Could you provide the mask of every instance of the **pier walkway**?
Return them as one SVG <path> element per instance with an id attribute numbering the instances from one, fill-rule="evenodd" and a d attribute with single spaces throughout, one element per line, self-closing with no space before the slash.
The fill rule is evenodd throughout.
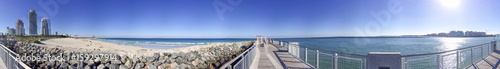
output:
<path id="1" fill-rule="evenodd" d="M 1 58 L 0 60 L 0 69 L 8 69 L 5 64 L 3 60 Z"/>
<path id="2" fill-rule="evenodd" d="M 468 67 L 467 69 L 499 69 L 498 67 L 500 63 L 500 51 L 498 50 L 493 50 L 495 51 L 488 56 L 475 64 Z"/>
<path id="3" fill-rule="evenodd" d="M 294 57 L 289 53 L 287 49 L 282 47 L 278 45 L 270 44 L 259 44 L 261 45 L 257 45 L 259 51 L 256 53 L 259 53 L 256 58 L 258 58 L 258 61 L 255 63 L 259 63 L 251 66 L 250 69 L 255 69 L 253 68 L 260 69 L 313 69 L 314 67 L 306 63 L 301 61 L 301 60 Z"/>

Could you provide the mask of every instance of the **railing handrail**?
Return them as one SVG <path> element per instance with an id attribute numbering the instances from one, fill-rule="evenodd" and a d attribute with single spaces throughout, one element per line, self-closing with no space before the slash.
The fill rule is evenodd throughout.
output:
<path id="1" fill-rule="evenodd" d="M 296 45 L 297 46 L 305 48 L 317 50 L 326 52 L 335 53 L 349 55 L 363 57 L 367 57 L 367 55 L 356 54 L 350 53 L 341 52 L 328 50 L 321 49 L 309 47 L 306 46 Z M 285 41 L 281 41 L 283 42 L 290 43 L 286 41 Z"/>
<path id="2" fill-rule="evenodd" d="M 308 57 L 308 51 L 315 53 L 315 62 L 316 65 L 313 67 L 316 69 L 323 69 L 319 66 L 324 64 L 320 63 L 320 59 L 320 55 L 326 55 L 330 57 L 331 58 L 326 58 L 327 59 L 331 59 L 331 63 L 332 64 L 328 65 L 335 69 L 336 69 L 340 66 L 338 66 L 339 58 L 343 59 L 344 60 L 350 60 L 356 62 L 360 62 L 360 66 L 358 66 L 362 69 L 366 69 L 366 58 L 369 56 L 365 55 L 355 54 L 342 52 L 326 50 L 322 49 L 308 47 L 306 46 L 302 46 L 297 44 L 293 44 L 292 46 L 292 42 L 281 41 L 273 40 L 279 42 L 278 44 L 284 47 L 288 48 L 289 52 L 290 53 L 296 58 L 298 58 L 302 61 L 300 62 L 305 62 L 306 64 L 311 66 L 307 60 L 309 60 Z M 306 52 L 302 52 L 305 54 L 304 59 L 301 59 L 301 50 L 302 51 L 302 50 Z M 337 55 L 340 54 L 344 55 L 346 56 Z M 322 58 L 321 59 L 326 59 L 324 58 Z M 344 63 L 339 63 L 342 64 Z M 303 49 L 301 49 L 302 47 Z M 356 67 L 358 67 L 357 65 Z"/>
<path id="3" fill-rule="evenodd" d="M 431 53 L 417 54 L 406 55 L 402 55 L 402 57 L 411 57 L 418 56 L 431 55 L 440 54 L 444 53 L 451 52 L 459 50 L 467 49 L 475 47 L 478 47 L 484 45 L 491 44 L 491 42 L 487 42 L 489 43 L 485 43 L 477 45 L 467 47 L 456 49 L 446 51 L 438 52 Z M 349 53 L 340 52 L 336 51 L 326 50 L 315 48 L 305 46 L 297 45 L 297 46 L 306 48 L 310 49 L 314 49 L 327 52 L 342 54 L 357 56 L 363 57 L 367 57 L 367 55 L 364 55 Z M 281 41 L 283 42 L 290 43 L 286 41 L 285 41 Z"/>
<path id="4" fill-rule="evenodd" d="M 245 51 L 240 54 L 231 60 L 227 62 L 219 68 L 222 69 L 229 67 L 228 66 L 232 68 L 231 65 L 232 67 L 231 63 L 232 65 L 236 60 L 240 58 L 245 58 L 242 56 L 246 54 L 244 53 L 247 53 L 251 51 L 252 50 L 254 50 L 255 45 L 254 47 L 255 43 L 254 41 L 251 46 L 250 44 L 251 47 L 250 47 Z M 244 61 L 242 60 L 240 59 L 240 61 Z"/>
<path id="5" fill-rule="evenodd" d="M 471 48 L 478 47 L 485 45 L 491 44 L 491 42 L 487 42 L 489 43 L 485 43 L 477 45 L 467 47 L 456 49 L 446 51 L 438 52 L 431 53 L 417 54 L 406 55 L 402 55 L 402 57 L 408 57 L 421 56 L 430 55 L 441 54 L 455 51 L 467 49 Z M 494 42 L 496 42 L 495 40 Z"/>
<path id="6" fill-rule="evenodd" d="M 21 68 L 22 66 L 22 69 L 32 69 L 30 67 L 23 62 L 18 60 L 18 59 L 15 58 L 20 56 L 19 55 L 19 54 L 16 53 L 11 50 L 4 45 L 2 44 L 0 44 L 0 48 L 1 47 L 0 49 L 3 49 L 4 50 L 0 50 L 0 51 L 4 51 L 10 54 L 4 54 L 9 56 L 7 57 L 9 58 L 13 58 L 15 59 L 13 61 L 17 62 L 18 63 L 15 63 L 20 65 Z M 4 62 L 9 60 L 3 60 Z M 0 58 L 2 58 L 1 56 Z"/>

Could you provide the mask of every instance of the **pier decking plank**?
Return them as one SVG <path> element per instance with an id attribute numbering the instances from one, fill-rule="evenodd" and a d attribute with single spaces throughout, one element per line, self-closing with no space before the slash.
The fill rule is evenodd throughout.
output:
<path id="1" fill-rule="evenodd" d="M 311 66 L 306 64 L 305 62 L 301 62 L 300 59 L 293 57 L 290 53 L 286 52 L 288 51 L 287 49 L 277 45 L 271 44 L 263 44 L 261 45 L 257 45 L 260 51 L 259 63 L 257 69 L 311 69 L 315 68 Z"/>
<path id="2" fill-rule="evenodd" d="M 467 69 L 500 69 L 499 67 L 498 67 L 500 63 L 499 59 L 500 61 L 500 51 L 498 50 L 496 50 L 488 56 L 482 60 L 473 65 L 468 67 Z"/>
<path id="3" fill-rule="evenodd" d="M 3 60 L 1 58 L 0 60 L 0 69 L 8 69 L 5 64 Z"/>

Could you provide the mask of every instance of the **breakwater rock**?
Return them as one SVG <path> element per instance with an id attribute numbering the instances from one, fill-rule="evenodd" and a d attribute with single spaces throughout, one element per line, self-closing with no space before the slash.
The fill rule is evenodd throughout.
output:
<path id="1" fill-rule="evenodd" d="M 236 42 L 224 44 L 220 44 L 212 46 L 205 46 L 196 50 L 189 51 L 185 52 L 160 52 L 152 53 L 153 55 L 122 54 L 108 53 L 97 52 L 91 51 L 79 51 L 67 50 L 63 48 L 53 47 L 47 47 L 39 46 L 27 43 L 7 43 L 6 47 L 19 54 L 19 59 L 32 68 L 41 69 L 213 69 L 217 68 L 221 66 L 226 62 L 234 58 L 245 51 L 252 45 L 253 41 L 243 41 L 241 42 Z"/>

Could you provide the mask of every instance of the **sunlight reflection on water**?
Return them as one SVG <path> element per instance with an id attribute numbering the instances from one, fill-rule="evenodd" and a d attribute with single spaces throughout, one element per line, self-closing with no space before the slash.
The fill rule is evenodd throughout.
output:
<path id="1" fill-rule="evenodd" d="M 440 49 L 441 51 L 454 50 L 452 49 L 457 49 L 463 45 L 463 43 L 464 45 L 466 41 L 464 41 L 470 38 L 434 38 L 438 40 L 442 43 L 440 46 L 437 46 L 439 50 Z"/>

